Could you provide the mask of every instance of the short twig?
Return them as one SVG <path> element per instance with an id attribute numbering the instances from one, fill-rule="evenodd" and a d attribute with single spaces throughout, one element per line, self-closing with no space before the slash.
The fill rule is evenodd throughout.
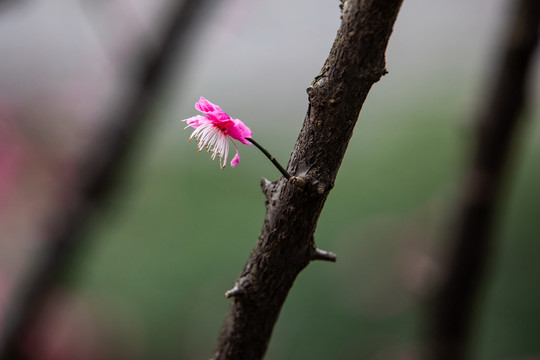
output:
<path id="1" fill-rule="evenodd" d="M 312 262 L 314 260 L 319 260 L 332 262 L 336 262 L 337 260 L 337 255 L 334 253 L 323 250 L 316 248 L 313 252 L 311 258 Z"/>
<path id="2" fill-rule="evenodd" d="M 234 286 L 234 287 L 224 293 L 226 298 L 231 298 L 239 295 L 243 293 L 243 290 L 237 285 Z"/>

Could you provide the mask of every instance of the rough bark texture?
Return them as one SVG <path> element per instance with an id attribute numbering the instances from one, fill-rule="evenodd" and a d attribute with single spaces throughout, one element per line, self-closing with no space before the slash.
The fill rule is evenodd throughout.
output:
<path id="1" fill-rule="evenodd" d="M 517 128 L 526 98 L 531 64 L 537 43 L 540 18 L 540 0 L 521 0 L 516 2 L 509 20 L 507 31 L 500 46 L 500 63 L 492 77 L 493 81 L 477 116 L 478 135 L 471 164 L 464 188 L 463 200 L 458 213 L 456 227 L 450 240 L 454 248 L 450 255 L 447 278 L 434 300 L 427 330 L 430 350 L 427 358 L 437 360 L 456 360 L 468 358 L 467 344 L 473 319 L 474 305 L 479 286 L 493 245 L 493 228 L 495 224 L 496 207 L 501 196 L 501 185 L 511 147 L 511 140 Z"/>
<path id="2" fill-rule="evenodd" d="M 183 0 L 173 2 L 164 22 L 162 38 L 151 51 L 147 50 L 147 44 L 141 45 L 141 51 L 134 61 L 133 96 L 109 123 L 110 127 L 105 130 L 97 148 L 93 149 L 82 162 L 80 182 L 65 190 L 72 195 L 66 203 L 63 214 L 59 214 L 44 236 L 41 252 L 37 255 L 32 267 L 22 282 L 6 314 L 0 342 L 0 360 L 20 360 L 26 358 L 23 341 L 24 337 L 32 327 L 38 317 L 49 293 L 70 267 L 72 259 L 81 243 L 81 236 L 101 204 L 112 194 L 117 180 L 123 169 L 134 142 L 144 125 L 149 113 L 153 108 L 155 97 L 167 79 L 167 75 L 173 64 L 175 51 L 183 38 L 178 35 L 185 35 L 201 11 L 211 0 Z"/>
<path id="3" fill-rule="evenodd" d="M 293 176 L 288 180 L 283 177 L 272 183 L 263 179 L 261 185 L 266 198 L 266 216 L 262 230 L 254 250 L 234 287 L 225 294 L 233 299 L 212 359 L 257 360 L 264 356 L 273 328 L 286 297 L 297 275 L 313 260 L 335 261 L 334 255 L 316 249 L 313 236 L 320 213 L 334 182 L 363 103 L 371 87 L 385 72 L 385 52 L 402 0 L 350 0 L 342 2 L 342 23 L 329 56 L 319 74 L 308 89 L 309 105 L 304 124 L 290 159 L 287 170 Z"/>

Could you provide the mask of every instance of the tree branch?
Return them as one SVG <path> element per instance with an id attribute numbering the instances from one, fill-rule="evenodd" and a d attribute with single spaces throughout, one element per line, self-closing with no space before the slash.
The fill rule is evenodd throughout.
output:
<path id="1" fill-rule="evenodd" d="M 272 183 L 264 179 L 261 183 L 266 199 L 266 216 L 262 230 L 254 250 L 234 287 L 226 294 L 233 299 L 212 359 L 257 360 L 264 356 L 272 330 L 285 299 L 297 275 L 315 257 L 331 258 L 331 254 L 316 250 L 313 238 L 318 218 L 327 197 L 333 185 L 363 103 L 372 85 L 386 73 L 384 53 L 402 0 L 347 0 L 342 3 L 342 23 L 329 56 L 319 74 L 308 89 L 309 105 L 305 120 L 288 165 L 287 172 L 292 175 L 290 181 L 283 177 Z"/>
<path id="2" fill-rule="evenodd" d="M 516 2 L 508 24 L 507 32 L 500 47 L 502 61 L 492 77 L 494 81 L 490 88 L 477 116 L 478 135 L 473 157 L 464 187 L 463 199 L 458 211 L 456 227 L 451 236 L 450 243 L 453 248 L 449 259 L 447 277 L 433 301 L 427 330 L 429 343 L 429 359 L 446 360 L 457 360 L 467 358 L 467 345 L 477 292 L 493 245 L 493 231 L 497 208 L 501 195 L 501 186 L 507 166 L 512 137 L 517 129 L 527 95 L 528 82 L 534 51 L 537 45 L 540 19 L 540 2 L 536 0 L 521 0 Z"/>
<path id="3" fill-rule="evenodd" d="M 144 45 L 134 67 L 134 95 L 113 120 L 102 136 L 99 145 L 82 161 L 80 183 L 76 185 L 71 203 L 51 227 L 43 240 L 43 248 L 17 292 L 7 314 L 0 344 L 0 360 L 13 360 L 24 359 L 24 351 L 20 348 L 21 340 L 37 318 L 50 290 L 70 266 L 73 256 L 81 242 L 81 236 L 95 211 L 112 193 L 134 143 L 152 108 L 157 94 L 167 79 L 168 70 L 173 66 L 174 53 L 181 40 L 186 40 L 187 31 L 195 21 L 202 7 L 211 1 L 192 0 L 176 1 L 168 13 L 161 41 L 150 53 Z"/>

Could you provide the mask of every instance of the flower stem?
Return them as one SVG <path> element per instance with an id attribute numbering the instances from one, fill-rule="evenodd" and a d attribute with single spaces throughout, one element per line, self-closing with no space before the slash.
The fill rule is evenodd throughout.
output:
<path id="1" fill-rule="evenodd" d="M 291 176 L 279 163 L 269 152 L 254 140 L 251 138 L 246 138 L 246 139 L 258 148 L 274 165 L 287 179 L 291 179 Z"/>

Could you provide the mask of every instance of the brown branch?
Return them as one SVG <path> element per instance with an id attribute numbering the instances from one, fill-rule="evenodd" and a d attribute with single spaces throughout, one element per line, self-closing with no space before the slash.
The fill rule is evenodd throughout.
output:
<path id="1" fill-rule="evenodd" d="M 312 260 L 315 247 L 313 236 L 320 213 L 334 182 L 363 103 L 372 85 L 386 73 L 384 56 L 388 40 L 400 7 L 403 0 L 349 0 L 342 3 L 342 23 L 329 56 L 320 73 L 308 89 L 309 105 L 304 124 L 288 164 L 287 172 L 292 175 L 290 181 L 283 177 L 272 183 L 264 179 L 261 183 L 266 199 L 266 216 L 262 230 L 256 245 L 234 288 L 227 293 L 232 302 L 213 356 L 214 359 L 257 360 L 263 357 L 280 310 L 297 275 Z"/>
<path id="2" fill-rule="evenodd" d="M 173 56 L 176 49 L 186 37 L 188 31 L 207 2 L 198 0 L 175 1 L 164 22 L 162 41 L 149 53 L 145 45 L 136 59 L 134 69 L 134 94 L 116 117 L 110 122 L 99 143 L 82 162 L 80 184 L 76 184 L 71 206 L 66 206 L 65 213 L 59 216 L 43 240 L 44 246 L 12 302 L 4 322 L 5 326 L 0 341 L 0 360 L 13 360 L 24 359 L 24 350 L 20 348 L 21 340 L 34 323 L 51 289 L 68 270 L 77 247 L 81 245 L 81 236 L 96 210 L 112 193 L 125 165 L 128 155 L 152 108 L 157 94 L 167 79 L 167 75 L 177 57 Z"/>
<path id="3" fill-rule="evenodd" d="M 429 359 L 446 360 L 457 360 L 467 358 L 467 344 L 471 327 L 477 294 L 493 245 L 496 214 L 501 195 L 501 186 L 507 167 L 507 162 L 511 148 L 511 140 L 517 129 L 527 95 L 532 61 L 537 42 L 540 18 L 540 2 L 536 0 L 521 0 L 516 2 L 500 49 L 502 61 L 492 77 L 494 81 L 477 116 L 478 136 L 474 151 L 474 156 L 465 182 L 463 200 L 459 208 L 456 226 L 450 240 L 453 247 L 449 260 L 447 277 L 433 301 L 427 331 L 429 351 Z"/>

